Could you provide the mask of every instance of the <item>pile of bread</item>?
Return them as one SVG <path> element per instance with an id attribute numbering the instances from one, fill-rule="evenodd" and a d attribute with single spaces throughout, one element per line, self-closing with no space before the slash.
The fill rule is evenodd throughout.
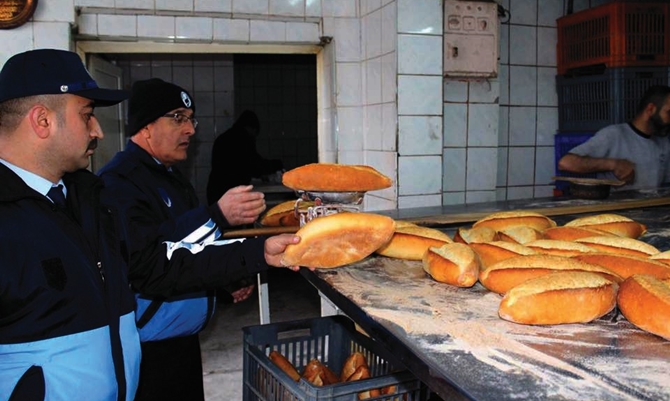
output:
<path id="1" fill-rule="evenodd" d="M 335 373 L 326 365 L 317 359 L 312 359 L 304 368 L 301 375 L 294 365 L 282 354 L 278 351 L 274 350 L 269 353 L 270 360 L 275 364 L 292 379 L 297 382 L 303 379 L 316 386 L 322 386 L 355 381 L 371 378 L 370 369 L 365 357 L 361 352 L 354 352 L 347 358 L 343 366 L 339 375 Z M 396 385 L 390 385 L 379 389 L 370 389 L 358 393 L 358 399 L 362 400 L 385 395 L 395 394 L 398 390 Z"/>

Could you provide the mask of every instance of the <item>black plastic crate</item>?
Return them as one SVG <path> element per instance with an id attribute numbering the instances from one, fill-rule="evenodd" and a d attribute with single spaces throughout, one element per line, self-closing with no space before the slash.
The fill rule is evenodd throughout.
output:
<path id="1" fill-rule="evenodd" d="M 244 340 L 243 401 L 310 401 L 314 400 L 357 401 L 359 392 L 393 385 L 397 386 L 396 393 L 373 398 L 376 401 L 423 401 L 428 400 L 430 393 L 427 387 L 412 374 L 396 362 L 392 354 L 368 337 L 356 331 L 354 323 L 345 316 L 332 316 L 319 318 L 247 327 L 243 328 Z M 371 374 L 370 379 L 324 386 L 315 386 L 303 379 L 298 382 L 294 381 L 268 358 L 268 354 L 274 350 L 282 353 L 301 373 L 310 360 L 316 358 L 338 374 L 347 358 L 354 352 L 360 352 L 365 355 Z"/>
<path id="2" fill-rule="evenodd" d="M 653 85 L 668 85 L 670 81 L 670 67 L 624 67 L 600 70 L 591 75 L 574 76 L 560 75 L 556 77 L 559 110 L 559 131 L 596 131 L 608 125 L 626 122 L 634 117 L 639 102 L 646 89 Z"/>
<path id="3" fill-rule="evenodd" d="M 596 132 L 559 132 L 554 136 L 555 150 L 555 176 L 587 178 L 596 178 L 596 173 L 580 174 L 572 173 L 564 171 L 559 171 L 558 166 L 559 160 L 573 148 L 585 142 L 593 136 Z M 555 188 L 560 191 L 562 195 L 567 195 L 569 192 L 569 182 L 563 181 L 555 181 Z"/>

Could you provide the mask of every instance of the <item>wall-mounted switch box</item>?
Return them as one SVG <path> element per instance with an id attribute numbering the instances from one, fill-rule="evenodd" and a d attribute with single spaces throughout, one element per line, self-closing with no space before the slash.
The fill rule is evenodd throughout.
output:
<path id="1" fill-rule="evenodd" d="M 499 28 L 498 7 L 496 2 L 444 0 L 444 28 L 443 65 L 445 77 L 497 77 L 498 71 Z"/>

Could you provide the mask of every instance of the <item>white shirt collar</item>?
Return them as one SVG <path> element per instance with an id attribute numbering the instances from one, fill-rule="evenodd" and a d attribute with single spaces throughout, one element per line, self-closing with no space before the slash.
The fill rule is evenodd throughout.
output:
<path id="1" fill-rule="evenodd" d="M 63 191 L 65 195 L 67 195 L 67 191 L 62 179 L 61 179 L 55 184 L 44 178 L 38 175 L 14 165 L 6 160 L 0 159 L 0 163 L 2 163 L 16 174 L 32 189 L 45 196 L 52 186 L 63 185 Z"/>

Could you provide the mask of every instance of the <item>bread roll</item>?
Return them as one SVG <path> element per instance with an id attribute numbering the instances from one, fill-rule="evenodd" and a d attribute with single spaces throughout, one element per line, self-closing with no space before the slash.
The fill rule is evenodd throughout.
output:
<path id="1" fill-rule="evenodd" d="M 540 231 L 550 227 L 555 227 L 556 223 L 548 217 L 538 213 L 529 211 L 505 211 L 491 214 L 479 220 L 473 224 L 473 227 L 489 227 L 497 231 L 502 231 L 509 228 L 517 226 L 525 226 L 533 228 Z"/>
<path id="2" fill-rule="evenodd" d="M 504 294 L 514 287 L 530 279 L 539 277 L 559 271 L 582 271 L 598 274 L 609 280 L 617 283 L 622 281 L 622 278 L 615 273 L 601 266 L 584 262 L 570 258 L 552 255 L 534 255 L 522 256 L 506 259 L 491 266 L 480 273 L 479 281 L 485 287 L 494 292 Z"/>
<path id="3" fill-rule="evenodd" d="M 667 265 L 670 265 L 670 250 L 668 251 L 660 252 L 656 254 L 649 256 L 649 260 L 650 259 L 663 263 Z"/>
<path id="4" fill-rule="evenodd" d="M 444 245 L 440 247 L 430 247 L 424 255 L 422 262 L 423 268 L 431 277 L 437 281 L 460 287 L 471 287 L 477 282 L 479 274 L 480 266 L 479 258 L 475 253 L 468 245 L 460 243 L 453 243 Z"/>
<path id="5" fill-rule="evenodd" d="M 659 253 L 659 250 L 653 246 L 642 241 L 626 237 L 597 236 L 577 239 L 575 241 L 589 246 L 602 252 L 610 253 L 623 254 L 635 256 L 646 257 Z"/>
<path id="6" fill-rule="evenodd" d="M 371 377 L 368 366 L 366 365 L 361 365 L 350 375 L 346 381 L 348 382 L 367 379 Z M 381 394 L 379 389 L 370 389 L 358 393 L 358 400 L 365 400 L 370 398 L 377 397 Z"/>
<path id="7" fill-rule="evenodd" d="M 282 183 L 286 186 L 295 190 L 332 192 L 362 192 L 382 189 L 390 187 L 392 183 L 391 179 L 369 166 L 361 165 L 350 165 L 323 163 L 314 163 L 301 166 L 284 173 L 282 177 Z"/>
<path id="8" fill-rule="evenodd" d="M 389 242 L 375 251 L 383 256 L 409 260 L 422 260 L 424 254 L 429 247 L 439 247 L 448 243 L 453 243 L 452 239 L 446 234 L 438 230 L 430 228 L 418 226 L 406 226 L 401 228 L 396 227 L 395 232 Z"/>
<path id="9" fill-rule="evenodd" d="M 617 299 L 618 307 L 625 318 L 634 325 L 646 331 L 657 335 L 667 340 L 670 340 L 670 285 L 666 282 L 647 275 L 633 275 L 624 281 L 621 285 Z"/>
<path id="10" fill-rule="evenodd" d="M 359 367 L 363 366 L 368 367 L 367 362 L 364 355 L 359 352 L 354 352 L 346 359 L 344 363 L 342 368 L 340 377 L 343 382 L 347 380 Z"/>
<path id="11" fill-rule="evenodd" d="M 586 323 L 603 316 L 615 307 L 618 284 L 593 273 L 573 271 L 569 272 L 557 272 L 526 281 L 513 288 L 503 297 L 499 309 L 499 315 L 502 319 L 523 324 L 544 325 L 578 323 Z"/>
<path id="12" fill-rule="evenodd" d="M 306 224 L 295 234 L 301 238 L 300 243 L 288 245 L 282 257 L 282 265 L 287 266 L 306 266 L 318 268 L 331 268 L 341 266 L 359 261 L 373 253 L 377 249 L 388 242 L 394 234 L 395 222 L 392 218 L 372 213 L 337 213 L 330 215 L 316 218 Z"/>
<path id="13" fill-rule="evenodd" d="M 525 255 L 532 255 L 537 253 L 533 250 L 523 245 L 504 241 L 492 241 L 494 242 L 482 243 L 474 243 L 469 245 L 475 252 L 479 256 L 481 265 L 480 264 L 481 271 L 500 261 L 510 258 Z"/>
<path id="14" fill-rule="evenodd" d="M 531 227 L 525 226 L 515 226 L 517 227 L 512 227 L 502 230 L 498 233 L 500 240 L 505 241 L 523 244 L 537 240 L 544 239 L 543 233 Z"/>
<path id="15" fill-rule="evenodd" d="M 646 274 L 651 275 L 659 279 L 670 279 L 670 266 L 660 262 L 651 259 L 628 255 L 601 253 L 593 253 L 575 256 L 574 258 L 585 262 L 602 266 L 616 273 L 624 279 L 636 274 Z"/>
<path id="16" fill-rule="evenodd" d="M 598 251 L 586 245 L 571 241 L 555 240 L 543 239 L 545 240 L 539 240 L 527 243 L 524 245 L 530 248 L 541 254 L 546 254 L 560 256 L 570 257 L 590 252 L 594 253 Z"/>
<path id="17" fill-rule="evenodd" d="M 599 214 L 575 219 L 565 224 L 565 226 L 572 227 L 582 227 L 591 228 L 604 231 L 609 232 L 618 236 L 637 239 L 647 231 L 646 226 L 627 217 L 615 214 Z"/>
<path id="18" fill-rule="evenodd" d="M 460 227 L 455 234 L 453 241 L 456 242 L 465 244 L 476 243 L 489 242 L 498 240 L 498 233 L 494 230 L 489 227 L 467 228 Z"/>
<path id="19" fill-rule="evenodd" d="M 578 227 L 560 226 L 546 229 L 543 233 L 546 239 L 558 240 L 573 241 L 580 238 L 599 236 L 613 236 L 615 235 L 608 232 L 585 227 Z"/>
<path id="20" fill-rule="evenodd" d="M 311 383 L 319 386 L 326 385 L 334 384 L 340 382 L 340 378 L 330 369 L 322 363 L 317 359 L 312 359 L 304 369 L 302 377 Z"/>
<path id="21" fill-rule="evenodd" d="M 274 363 L 292 379 L 296 382 L 300 380 L 300 375 L 297 370 L 286 357 L 277 351 L 274 350 L 269 353 L 269 359 Z"/>
<path id="22" fill-rule="evenodd" d="M 267 227 L 290 226 L 300 226 L 300 221 L 295 215 L 295 208 L 296 200 L 289 200 L 276 205 L 267 211 L 260 220 L 260 224 Z M 314 206 L 314 202 L 308 201 L 301 201 L 299 204 L 299 211 L 305 211 L 310 207 Z"/>

